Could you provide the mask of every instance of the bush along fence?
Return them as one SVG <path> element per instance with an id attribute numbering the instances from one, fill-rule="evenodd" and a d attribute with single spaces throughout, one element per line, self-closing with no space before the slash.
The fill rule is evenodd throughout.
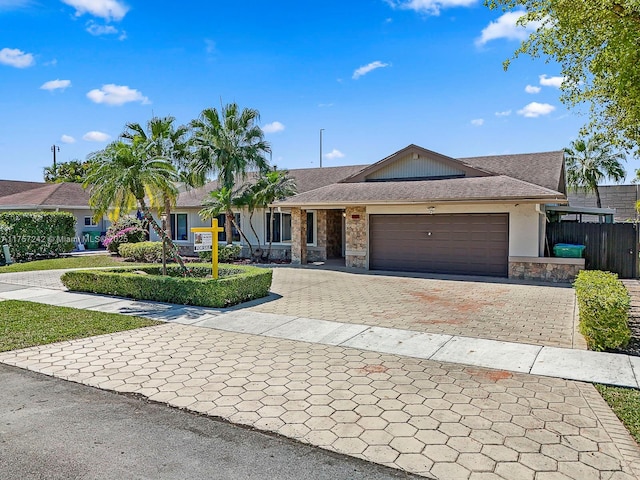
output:
<path id="1" fill-rule="evenodd" d="M 596 270 L 579 272 L 574 285 L 576 292 L 579 310 L 580 330 L 585 337 L 589 349 L 600 351 L 626 346 L 631 337 L 631 332 L 628 325 L 628 314 L 630 306 L 630 298 L 627 290 L 616 274 Z"/>
<path id="2" fill-rule="evenodd" d="M 76 220 L 73 214 L 66 212 L 1 212 L 0 217 L 0 245 L 8 245 L 11 255 L 15 261 L 27 261 L 39 258 L 48 258 L 57 257 L 74 249 L 75 245 L 75 228 Z M 2 252 L 0 248 L 0 256 L 3 257 Z"/>
<path id="3" fill-rule="evenodd" d="M 149 300 L 181 304 L 221 308 L 268 296 L 272 280 L 272 270 L 250 266 L 222 266 L 219 271 L 220 278 L 216 280 L 204 277 L 212 272 L 210 267 L 197 267 L 189 268 L 191 277 L 182 277 L 182 270 L 176 266 L 170 266 L 167 270 L 168 276 L 161 276 L 161 266 L 146 266 L 100 270 L 82 270 L 66 272 L 61 278 L 64 285 L 71 290 L 119 296 L 143 300 Z"/>

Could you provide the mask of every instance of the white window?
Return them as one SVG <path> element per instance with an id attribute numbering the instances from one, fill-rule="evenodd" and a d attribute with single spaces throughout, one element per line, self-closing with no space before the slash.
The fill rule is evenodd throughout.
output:
<path id="1" fill-rule="evenodd" d="M 273 220 L 273 243 L 290 243 L 292 238 L 291 223 L 291 213 L 275 212 Z M 308 211 L 306 215 L 307 223 L 307 244 L 311 245 L 315 244 L 315 212 Z M 266 213 L 266 234 L 265 236 L 267 244 L 270 241 L 271 231 L 270 223 L 271 219 L 271 213 Z"/>
<path id="2" fill-rule="evenodd" d="M 93 217 L 89 216 L 85 216 L 84 219 L 84 226 L 95 227 L 99 225 L 95 223 Z"/>
<path id="3" fill-rule="evenodd" d="M 171 239 L 175 241 L 188 241 L 189 230 L 188 229 L 188 220 L 187 222 L 188 215 L 185 213 L 172 213 L 170 216 L 170 221 Z"/>

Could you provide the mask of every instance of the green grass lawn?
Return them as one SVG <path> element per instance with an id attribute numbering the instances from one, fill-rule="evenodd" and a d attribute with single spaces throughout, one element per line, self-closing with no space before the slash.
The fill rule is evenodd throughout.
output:
<path id="1" fill-rule="evenodd" d="M 605 400 L 623 423 L 637 442 L 640 443 L 640 390 L 629 388 L 617 387 L 601 385 L 595 385 L 597 389 Z"/>
<path id="2" fill-rule="evenodd" d="M 155 321 L 138 317 L 53 306 L 25 301 L 8 300 L 0 302 L 0 352 L 103 334 L 161 324 Z"/>
<path id="3" fill-rule="evenodd" d="M 106 252 L 104 255 L 88 255 L 33 261 L 32 262 L 18 263 L 6 266 L 0 266 L 0 273 L 23 272 L 45 270 L 50 270 L 74 268 L 109 267 L 116 266 L 130 266 L 135 264 L 122 261 L 120 257 L 113 257 Z"/>

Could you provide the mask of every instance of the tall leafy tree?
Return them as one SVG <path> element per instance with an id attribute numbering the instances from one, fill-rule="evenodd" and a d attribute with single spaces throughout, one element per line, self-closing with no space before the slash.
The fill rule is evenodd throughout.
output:
<path id="1" fill-rule="evenodd" d="M 44 167 L 44 180 L 48 183 L 60 183 L 64 182 L 77 183 L 82 183 L 84 180 L 90 165 L 89 161 L 82 162 L 78 159 L 65 162 L 56 163 L 56 168 L 52 167 Z"/>
<path id="2" fill-rule="evenodd" d="M 169 253 L 180 265 L 185 275 L 187 270 L 177 248 L 162 228 L 158 225 L 151 212 L 151 208 L 156 207 L 160 204 L 164 195 L 176 196 L 178 192 L 175 183 L 178 177 L 175 167 L 167 159 L 148 156 L 146 143 L 137 137 L 127 141 L 119 140 L 110 144 L 104 149 L 89 155 L 92 164 L 82 186 L 90 188 L 90 205 L 99 217 L 107 213 L 115 220 L 123 213 L 127 213 L 136 208 L 140 210 L 148 223 L 169 246 Z"/>
<path id="3" fill-rule="evenodd" d="M 528 54 L 534 57 L 545 57 L 559 63 L 564 80 L 562 84 L 562 102 L 572 107 L 586 104 L 590 106 L 591 121 L 583 131 L 601 131 L 610 142 L 638 151 L 640 147 L 640 50 L 640 2 L 635 0 L 485 0 L 485 4 L 492 8 L 501 8 L 506 11 L 523 13 L 518 23 L 535 30 L 521 45 L 514 55 Z M 511 61 L 505 61 L 506 69 Z"/>
<path id="4" fill-rule="evenodd" d="M 212 108 L 204 109 L 198 119 L 191 122 L 193 133 L 194 157 L 192 167 L 194 175 L 201 177 L 216 174 L 219 188 L 226 188 L 232 191 L 236 189 L 236 179 L 246 179 L 248 172 L 252 170 L 263 171 L 269 166 L 265 156 L 270 150 L 270 144 L 265 141 L 263 132 L 257 124 L 260 118 L 258 110 L 246 108 L 241 110 L 236 103 L 231 103 L 224 106 L 219 110 Z M 234 215 L 232 209 L 227 209 L 225 226 L 227 243 L 232 243 L 232 234 L 231 227 L 234 220 Z"/>
<path id="5" fill-rule="evenodd" d="M 200 217 L 204 219 L 209 219 L 214 218 L 223 213 L 227 219 L 226 212 L 231 211 L 235 208 L 243 208 L 249 200 L 241 188 L 234 190 L 227 187 L 223 187 L 218 189 L 211 191 L 203 203 L 203 207 L 199 212 Z M 253 258 L 253 246 L 244 233 L 240 225 L 236 221 L 234 214 L 231 220 L 233 225 L 237 230 L 247 244 L 250 252 L 250 257 Z"/>
<path id="6" fill-rule="evenodd" d="M 177 179 L 193 187 L 198 184 L 188 170 L 190 154 L 188 134 L 190 129 L 184 125 L 176 126 L 174 116 L 154 117 L 147 122 L 146 129 L 137 123 L 128 123 L 121 137 L 123 140 L 131 143 L 135 142 L 149 158 L 164 159 L 174 167 L 178 175 Z M 162 209 L 169 219 L 175 196 L 170 190 L 162 194 Z M 169 238 L 172 237 L 169 221 L 166 226 Z"/>
<path id="7" fill-rule="evenodd" d="M 274 211 L 273 202 L 287 198 L 297 193 L 297 188 L 294 180 L 289 174 L 288 170 L 278 170 L 274 165 L 273 169 L 264 173 L 255 184 L 255 189 L 256 203 L 264 208 L 268 207 L 270 212 L 269 231 L 269 246 L 267 258 L 270 257 L 272 249 L 274 224 Z"/>
<path id="8" fill-rule="evenodd" d="M 614 149 L 612 145 L 599 135 L 594 135 L 586 140 L 582 138 L 572 142 L 570 147 L 565 149 L 565 157 L 567 172 L 567 182 L 570 188 L 575 190 L 581 188 L 588 192 L 595 192 L 598 209 L 602 207 L 598 185 L 607 178 L 620 183 L 625 177 L 626 173 L 621 163 L 624 159 L 623 155 Z"/>

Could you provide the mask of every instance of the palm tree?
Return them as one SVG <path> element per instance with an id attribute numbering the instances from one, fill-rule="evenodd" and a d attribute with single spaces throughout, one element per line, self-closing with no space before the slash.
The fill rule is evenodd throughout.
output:
<path id="1" fill-rule="evenodd" d="M 209 192 L 209 198 L 202 203 L 204 207 L 199 212 L 201 219 L 209 219 L 214 218 L 222 213 L 226 213 L 234 208 L 244 208 L 247 197 L 242 193 L 242 189 L 233 190 L 227 187 L 223 187 Z M 233 225 L 248 245 L 250 253 L 250 258 L 253 258 L 253 249 L 252 245 L 235 219 L 235 215 L 233 215 L 231 220 Z"/>
<path id="2" fill-rule="evenodd" d="M 111 143 L 103 150 L 90 154 L 91 165 L 83 185 L 90 188 L 90 198 L 89 203 L 98 218 L 110 211 L 114 220 L 119 217 L 121 212 L 127 213 L 137 207 L 142 213 L 145 219 L 154 230 L 169 245 L 169 253 L 179 264 L 185 275 L 187 270 L 177 248 L 152 216 L 150 208 L 157 206 L 165 195 L 175 198 L 178 192 L 175 183 L 177 176 L 176 168 L 167 160 L 162 158 L 149 157 L 146 150 L 146 144 L 138 137 L 127 143 L 121 140 Z"/>
<path id="3" fill-rule="evenodd" d="M 120 137 L 127 142 L 139 142 L 149 158 L 163 159 L 171 163 L 178 173 L 178 180 L 182 181 L 189 186 L 197 186 L 200 182 L 193 181 L 193 177 L 189 175 L 187 169 L 190 156 L 189 142 L 187 138 L 189 131 L 188 126 L 174 126 L 175 118 L 171 116 L 161 117 L 154 117 L 149 120 L 145 130 L 139 123 L 128 123 L 125 130 Z M 173 201 L 171 192 L 164 192 L 162 202 L 162 209 L 165 215 L 170 218 Z M 166 225 L 167 235 L 171 238 L 171 221 Z"/>
<path id="4" fill-rule="evenodd" d="M 214 108 L 204 109 L 197 120 L 192 121 L 194 153 L 195 157 L 192 166 L 194 174 L 201 177 L 213 174 L 217 175 L 219 188 L 226 188 L 233 191 L 238 177 L 245 180 L 249 170 L 264 170 L 269 167 L 265 156 L 270 150 L 269 143 L 264 140 L 264 135 L 260 127 L 256 124 L 260 119 L 258 110 L 245 108 L 241 111 L 235 102 L 222 107 L 220 112 Z M 225 227 L 227 244 L 232 243 L 231 225 L 235 216 L 230 208 L 224 212 L 226 216 Z"/>
<path id="5" fill-rule="evenodd" d="M 274 211 L 273 202 L 287 198 L 297 193 L 297 189 L 294 178 L 290 177 L 288 170 L 279 170 L 274 166 L 272 170 L 266 171 L 256 183 L 255 192 L 257 199 L 257 204 L 265 208 L 269 207 L 270 211 L 269 234 L 269 247 L 267 255 L 267 259 L 270 257 L 272 248 L 274 221 Z"/>
<path id="6" fill-rule="evenodd" d="M 582 188 L 587 192 L 593 192 L 596 196 L 597 207 L 601 209 L 601 201 L 598 184 L 607 178 L 620 183 L 625 177 L 626 173 L 621 163 L 625 159 L 622 153 L 613 150 L 613 146 L 602 137 L 596 134 L 587 139 L 581 139 L 571 142 L 570 148 L 565 148 L 565 156 L 567 172 L 567 182 L 570 188 L 574 190 Z"/>

